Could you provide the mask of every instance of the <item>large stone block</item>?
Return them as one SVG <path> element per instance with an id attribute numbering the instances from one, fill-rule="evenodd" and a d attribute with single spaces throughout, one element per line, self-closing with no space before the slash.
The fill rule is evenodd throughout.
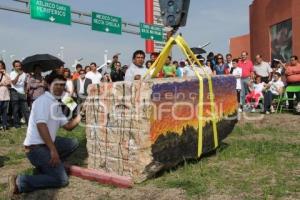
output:
<path id="1" fill-rule="evenodd" d="M 203 120 L 203 125 L 202 146 L 202 153 L 205 154 L 215 149 L 214 144 L 210 98 L 207 79 L 204 79 L 204 96 L 203 105 L 204 111 L 203 116 L 199 119 L 198 112 L 199 83 L 197 79 L 154 79 L 141 82 L 132 82 L 103 83 L 100 85 L 94 85 L 90 86 L 90 93 L 86 103 L 87 117 L 86 124 L 87 148 L 89 156 L 88 163 L 89 168 L 100 169 L 119 174 L 133 177 L 136 182 L 140 182 L 152 176 L 160 170 L 170 168 L 187 159 L 197 159 L 198 141 L 198 119 Z M 237 120 L 236 116 L 238 104 L 236 94 L 236 81 L 234 77 L 230 76 L 217 76 L 212 78 L 216 110 L 218 137 L 220 143 L 232 130 Z"/>

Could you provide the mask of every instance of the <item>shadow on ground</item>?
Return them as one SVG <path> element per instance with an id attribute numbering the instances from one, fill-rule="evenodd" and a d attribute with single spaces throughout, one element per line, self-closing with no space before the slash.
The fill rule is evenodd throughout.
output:
<path id="1" fill-rule="evenodd" d="M 219 147 L 216 149 L 202 155 L 201 156 L 201 157 L 197 159 L 193 159 L 185 160 L 177 164 L 176 166 L 169 169 L 162 170 L 156 174 L 151 178 L 153 179 L 158 178 L 163 176 L 167 173 L 178 170 L 180 168 L 184 167 L 186 165 L 190 165 L 197 164 L 203 159 L 213 156 L 215 156 L 217 152 L 222 152 L 228 148 L 229 146 L 230 145 L 224 142 L 221 142 Z"/>

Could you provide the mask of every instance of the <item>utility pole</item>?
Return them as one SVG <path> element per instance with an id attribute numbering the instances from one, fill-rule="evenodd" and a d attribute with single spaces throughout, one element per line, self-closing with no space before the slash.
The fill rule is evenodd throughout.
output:
<path id="1" fill-rule="evenodd" d="M 7 50 L 2 50 L 1 53 L 1 60 L 4 61 L 5 61 L 5 57 L 4 59 L 6 51 Z"/>
<path id="2" fill-rule="evenodd" d="M 64 47 L 62 45 L 60 48 L 60 54 L 61 60 L 64 60 Z"/>

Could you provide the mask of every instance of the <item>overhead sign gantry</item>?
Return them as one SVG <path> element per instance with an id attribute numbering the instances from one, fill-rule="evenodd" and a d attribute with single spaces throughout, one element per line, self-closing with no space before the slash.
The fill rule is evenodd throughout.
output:
<path id="1" fill-rule="evenodd" d="M 41 20 L 62 24 L 71 25 L 71 10 L 70 6 L 53 2 L 49 1 L 41 0 L 30 0 L 30 14 L 32 19 L 36 19 Z"/>

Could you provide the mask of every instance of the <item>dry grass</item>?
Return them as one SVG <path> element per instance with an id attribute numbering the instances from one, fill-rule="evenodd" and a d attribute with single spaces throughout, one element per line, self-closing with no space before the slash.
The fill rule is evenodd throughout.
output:
<path id="1" fill-rule="evenodd" d="M 232 199 L 300 199 L 300 125 L 300 117 L 286 114 L 266 116 L 264 119 L 253 121 L 241 120 L 231 135 L 227 138 L 214 155 L 202 158 L 200 162 L 194 161 L 184 163 L 176 168 L 163 173 L 158 177 L 136 186 L 132 189 L 128 190 L 120 189 L 99 185 L 95 183 L 71 177 L 69 186 L 58 190 L 55 189 L 43 190 L 19 196 L 20 199 L 144 199 L 167 199 L 165 200 L 198 199 L 221 200 Z M 26 173 L 32 173 L 31 168 L 22 151 L 22 143 L 24 136 L 24 130 L 12 131 L 8 135 L 0 136 L 0 199 L 6 189 L 6 183 L 7 175 L 20 172 L 27 168 Z M 71 159 L 72 162 L 82 166 L 86 166 L 85 138 L 83 130 L 79 128 L 71 134 L 80 140 L 81 144 L 81 149 Z M 67 135 L 63 131 L 61 135 Z"/>

